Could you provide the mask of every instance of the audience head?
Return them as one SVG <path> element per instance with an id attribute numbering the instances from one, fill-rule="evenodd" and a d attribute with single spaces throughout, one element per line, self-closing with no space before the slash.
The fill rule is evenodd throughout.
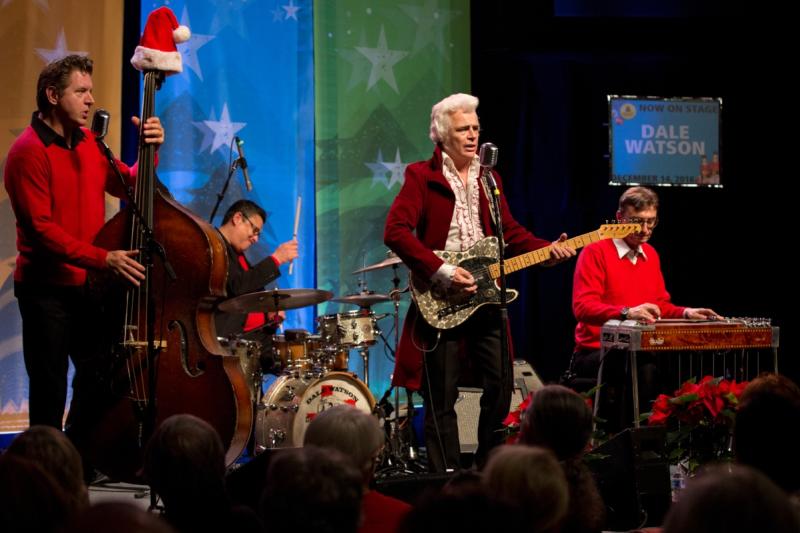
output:
<path id="1" fill-rule="evenodd" d="M 45 469 L 31 460 L 12 453 L 4 453 L 0 458 L 0 531 L 20 533 L 39 533 L 57 531 L 75 513 L 75 507 L 69 497 L 54 479 Z"/>
<path id="2" fill-rule="evenodd" d="M 800 388 L 786 377 L 774 374 L 766 374 L 752 381 L 743 392 L 737 412 L 734 430 L 734 445 L 736 457 L 739 462 L 759 469 L 784 490 L 791 493 L 800 490 L 800 457 L 797 453 L 797 429 L 800 425 Z M 788 432 L 794 432 L 795 439 Z"/>
<path id="3" fill-rule="evenodd" d="M 351 460 L 353 465 L 361 472 L 365 483 L 371 480 L 376 461 L 384 444 L 385 438 L 384 433 L 377 418 L 360 410 L 348 405 L 337 405 L 318 414 L 307 427 L 304 439 L 304 445 L 311 445 L 320 447 L 336 449 Z"/>
<path id="4" fill-rule="evenodd" d="M 397 530 L 402 533 L 439 533 L 443 531 L 512 531 L 519 530 L 522 523 L 519 511 L 488 498 L 482 484 L 472 476 L 459 477 L 457 482 L 445 484 L 440 491 L 426 491 L 417 503 L 404 518 Z"/>
<path id="5" fill-rule="evenodd" d="M 357 531 L 359 525 L 363 485 L 361 473 L 353 466 L 348 458 L 335 449 L 306 446 L 302 448 L 283 449 L 276 451 L 270 462 L 260 506 L 261 516 L 269 531 L 306 531 L 318 533 L 344 533 Z"/>
<path id="6" fill-rule="evenodd" d="M 151 437 L 145 451 L 143 471 L 146 479 L 154 490 L 163 500 L 168 514 L 177 507 L 203 508 L 204 503 L 215 502 L 224 497 L 224 482 L 225 468 L 224 449 L 219 435 L 208 423 L 192 415 L 178 414 L 170 417 L 163 421 Z"/>
<path id="7" fill-rule="evenodd" d="M 552 450 L 560 461 L 580 456 L 586 448 L 591 436 L 592 426 L 592 413 L 585 401 L 580 395 L 570 389 L 560 385 L 548 385 L 534 392 L 521 424 L 520 442 L 524 444 L 542 446 Z"/>
<path id="8" fill-rule="evenodd" d="M 783 492 L 763 474 L 754 469 L 739 465 L 723 465 L 709 470 L 690 480 L 677 501 L 668 512 L 662 533 L 730 533 L 764 531 L 772 533 L 797 532 L 800 524 L 787 495 Z"/>
<path id="9" fill-rule="evenodd" d="M 30 460 L 40 465 L 60 486 L 71 501 L 75 512 L 89 505 L 88 491 L 84 483 L 82 460 L 76 448 L 63 432 L 48 426 L 33 426 L 16 437 L 8 448 L 7 453 L 16 455 Z"/>
<path id="10" fill-rule="evenodd" d="M 566 515 L 569 499 L 567 480 L 560 464 L 552 452 L 544 448 L 527 446 L 509 445 L 495 448 L 482 475 L 487 496 L 497 502 L 517 510 L 520 514 L 524 524 L 532 531 L 540 532 L 557 531 L 560 523 Z"/>
<path id="11" fill-rule="evenodd" d="M 123 502 L 102 502 L 87 508 L 68 524 L 65 533 L 175 533 L 176 530 L 171 527 L 169 523 L 156 514 L 148 512 L 134 504 Z"/>

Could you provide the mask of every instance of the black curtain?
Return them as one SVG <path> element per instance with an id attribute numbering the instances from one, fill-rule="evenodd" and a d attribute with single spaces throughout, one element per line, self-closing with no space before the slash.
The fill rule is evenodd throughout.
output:
<path id="1" fill-rule="evenodd" d="M 781 328 L 781 370 L 797 380 L 799 366 L 793 359 L 793 281 L 789 274 L 788 257 L 794 251 L 788 217 L 796 202 L 789 200 L 793 136 L 784 134 L 790 123 L 791 98 L 785 84 L 792 63 L 785 44 L 792 32 L 783 32 L 778 19 L 771 22 L 768 39 L 757 39 L 759 22 L 746 16 L 662 17 L 557 17 L 549 3 L 477 2 L 472 3 L 473 93 L 480 98 L 481 142 L 493 141 L 500 149 L 498 165 L 515 218 L 541 237 L 553 240 L 563 231 L 571 236 L 591 231 L 613 217 L 622 187 L 609 186 L 607 94 L 722 97 L 722 167 L 724 188 L 719 190 L 659 187 L 661 221 L 651 241 L 661 256 L 667 287 L 677 305 L 712 307 L 725 316 L 769 317 Z M 551 268 L 533 268 L 510 276 L 509 283 L 523 294 L 510 308 L 516 355 L 529 360 L 544 380 L 555 380 L 566 367 L 573 348 L 574 318 L 570 309 L 574 261 Z"/>

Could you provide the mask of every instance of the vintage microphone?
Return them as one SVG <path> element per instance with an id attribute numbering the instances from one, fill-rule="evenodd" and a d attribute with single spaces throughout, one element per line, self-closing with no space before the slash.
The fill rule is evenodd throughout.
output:
<path id="1" fill-rule="evenodd" d="M 492 195 L 499 195 L 499 190 L 497 190 L 496 183 L 492 174 L 491 175 L 491 170 L 497 163 L 499 149 L 492 143 L 484 143 L 480 146 L 479 153 L 479 162 L 482 169 L 482 175 L 487 181 L 487 186 L 492 186 Z"/>
<path id="2" fill-rule="evenodd" d="M 244 142 L 240 137 L 236 136 L 235 135 L 234 140 L 238 151 L 239 157 L 237 164 L 242 171 L 243 178 L 245 183 L 246 190 L 250 193 L 253 189 L 253 185 L 250 179 L 249 175 L 247 162 L 245 157 L 243 148 Z"/>
<path id="3" fill-rule="evenodd" d="M 107 134 L 110 121 L 110 113 L 104 109 L 98 108 L 94 113 L 91 126 L 91 130 L 94 134 L 98 142 L 102 142 Z"/>

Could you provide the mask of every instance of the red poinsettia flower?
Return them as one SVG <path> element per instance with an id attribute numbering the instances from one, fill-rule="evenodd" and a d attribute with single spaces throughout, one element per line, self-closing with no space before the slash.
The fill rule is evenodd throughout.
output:
<path id="1" fill-rule="evenodd" d="M 670 396 L 661 393 L 654 402 L 652 413 L 649 419 L 649 425 L 661 425 L 666 423 L 673 410 L 673 406 L 670 402 Z"/>
<path id="2" fill-rule="evenodd" d="M 503 426 L 507 427 L 511 427 L 518 428 L 521 422 L 521 417 L 529 405 L 532 399 L 533 392 L 530 392 L 526 398 L 522 401 L 516 409 L 511 411 L 502 422 Z"/>
<path id="3" fill-rule="evenodd" d="M 660 395 L 653 404 L 653 408 L 648 420 L 648 424 L 663 425 L 673 418 L 683 424 L 712 426 L 713 425 L 730 423 L 730 412 L 734 410 L 738 404 L 738 399 L 748 382 L 739 383 L 710 376 L 704 376 L 698 384 L 691 380 L 685 381 L 672 397 L 665 395 Z"/>

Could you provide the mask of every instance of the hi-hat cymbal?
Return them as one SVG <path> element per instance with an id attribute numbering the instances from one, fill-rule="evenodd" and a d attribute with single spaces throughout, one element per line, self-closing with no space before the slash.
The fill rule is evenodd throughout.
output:
<path id="1" fill-rule="evenodd" d="M 377 294 L 373 292 L 363 292 L 361 293 L 353 294 L 341 297 L 333 298 L 334 302 L 354 304 L 363 307 L 368 307 L 383 302 L 389 301 L 392 299 L 387 295 L 381 294 Z"/>
<path id="2" fill-rule="evenodd" d="M 354 271 L 353 270 L 352 274 L 357 274 L 374 270 L 380 269 L 394 265 L 403 264 L 402 260 L 392 253 L 388 258 L 380 262 L 362 268 Z"/>
<path id="3" fill-rule="evenodd" d="M 233 313 L 266 312 L 293 309 L 321 303 L 333 297 L 333 292 L 316 289 L 277 289 L 246 294 L 231 298 L 219 304 L 218 309 L 224 312 Z"/>

